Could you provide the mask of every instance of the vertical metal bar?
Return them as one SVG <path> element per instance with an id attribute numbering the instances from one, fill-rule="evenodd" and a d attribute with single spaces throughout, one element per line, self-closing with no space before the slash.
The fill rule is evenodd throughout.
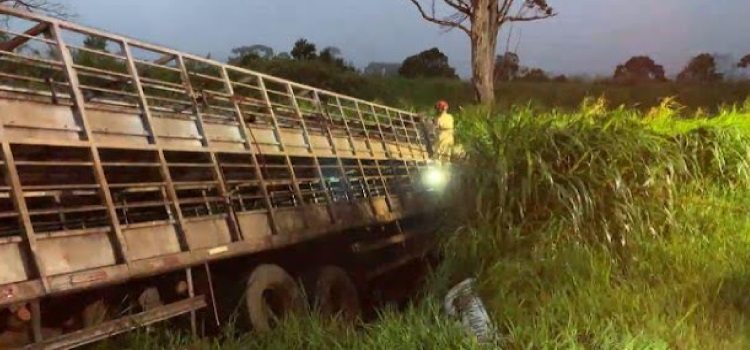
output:
<path id="1" fill-rule="evenodd" d="M 67 222 L 65 212 L 62 205 L 61 201 L 61 197 L 59 193 L 54 193 L 53 197 L 57 211 L 59 209 L 58 216 L 59 221 L 60 219 L 61 227 L 63 230 L 67 230 L 66 223 Z"/>
<path id="2" fill-rule="evenodd" d="M 396 130 L 396 127 L 393 123 L 393 119 L 388 109 L 384 109 L 390 126 L 393 133 L 396 144 L 396 147 L 399 154 L 399 162 L 403 164 L 404 153 L 401 147 L 401 141 Z M 401 197 L 405 193 L 405 189 L 401 183 L 401 178 L 398 174 L 398 166 L 394 165 L 394 159 L 390 159 L 389 161 L 393 175 L 394 181 L 396 184 L 398 193 Z M 407 175 L 408 177 L 408 169 L 406 169 Z M 374 114 L 374 108 L 373 111 Z"/>
<path id="3" fill-rule="evenodd" d="M 214 316 L 214 320 L 217 327 L 221 326 L 220 325 L 220 321 L 218 311 L 213 284 L 211 270 L 209 264 L 205 263 L 204 265 L 206 273 L 211 301 Z"/>
<path id="4" fill-rule="evenodd" d="M 205 126 L 202 114 L 196 100 L 196 97 L 184 59 L 181 55 L 176 55 L 178 66 L 182 79 L 183 86 L 187 95 L 190 98 L 193 109 L 195 120 L 195 124 L 202 139 L 201 140 L 202 145 L 207 148 L 210 147 L 210 141 L 207 136 L 205 130 Z"/>
<path id="5" fill-rule="evenodd" d="M 2 137 L 2 148 L 5 167 L 5 180 L 7 185 L 10 186 L 11 192 L 10 196 L 13 202 L 14 207 L 18 215 L 19 224 L 22 226 L 25 242 L 33 259 L 36 272 L 43 285 L 45 291 L 50 291 L 50 286 L 45 267 L 38 252 L 36 236 L 29 214 L 15 162 L 10 146 L 7 140 L 2 122 L 0 122 L 0 137 Z"/>
<path id="6" fill-rule="evenodd" d="M 414 145 L 408 131 L 406 127 L 406 123 L 401 112 L 397 111 L 394 111 L 398 117 L 399 122 L 400 121 L 401 125 L 400 129 L 403 130 L 404 134 L 406 138 L 409 149 L 409 154 L 410 158 L 414 158 L 413 150 L 414 146 Z"/>
<path id="7" fill-rule="evenodd" d="M 401 143 L 400 139 L 396 130 L 396 126 L 393 123 L 393 119 L 390 113 L 387 109 L 384 109 L 385 113 L 385 115 L 387 118 L 392 131 L 396 143 L 396 147 L 399 154 L 399 158 L 403 158 L 405 156 L 401 147 Z M 373 114 L 374 112 L 374 107 L 373 109 Z M 387 139 L 386 142 L 387 144 Z"/>
<path id="8" fill-rule="evenodd" d="M 359 103 L 358 101 L 354 101 L 355 107 L 357 111 L 357 114 L 363 129 L 363 131 L 365 135 L 365 141 L 367 146 L 370 151 L 371 157 L 373 158 L 377 157 L 375 155 L 374 149 L 372 146 L 371 139 L 369 133 L 369 131 L 365 122 L 364 117 L 360 108 Z"/>
<path id="9" fill-rule="evenodd" d="M 31 309 L 31 313 L 32 331 L 33 338 L 35 343 L 39 343 L 39 342 L 43 341 L 42 326 L 42 317 L 41 313 L 40 302 L 38 298 L 30 302 Z"/>
<path id="10" fill-rule="evenodd" d="M 366 139 L 371 151 L 374 161 L 378 176 L 382 184 L 386 199 L 386 203 L 390 211 L 394 211 L 394 206 L 392 198 L 385 179 L 380 169 L 379 160 L 375 157 L 374 150 L 371 143 L 368 130 L 367 130 L 361 110 L 357 101 L 355 101 L 355 105 L 360 119 L 364 128 L 365 128 Z M 382 142 L 386 156 L 389 157 L 389 152 L 384 142 Z M 383 138 L 382 131 L 378 122 L 377 126 L 381 137 L 381 141 L 384 141 Z"/>
<path id="11" fill-rule="evenodd" d="M 412 190 L 414 191 L 418 188 L 420 180 L 419 176 L 420 172 L 419 165 L 417 159 L 425 160 L 427 152 L 420 134 L 418 126 L 413 114 L 398 112 L 401 119 L 403 120 L 404 114 L 408 116 L 411 127 L 414 133 L 414 138 L 410 138 L 410 146 L 412 157 L 412 161 L 416 170 L 416 174 L 413 174 L 410 170 L 410 181 Z M 408 135 L 410 131 L 405 127 L 405 131 Z M 419 155 L 415 155 L 415 145 Z M 407 168 L 410 166 L 407 163 Z"/>
<path id="12" fill-rule="evenodd" d="M 142 109 L 142 122 L 148 134 L 149 142 L 157 148 L 157 153 L 159 161 L 159 168 L 160 174 L 165 183 L 167 197 L 170 202 L 170 216 L 176 217 L 176 224 L 178 231 L 178 236 L 182 251 L 186 251 L 190 249 L 189 244 L 187 243 L 185 219 L 181 210 L 179 199 L 174 186 L 164 153 L 159 144 L 158 137 L 155 132 L 153 120 L 149 104 L 144 91 L 137 68 L 134 62 L 129 43 L 125 41 L 121 43 L 122 49 L 126 56 L 126 62 Z"/>
<path id="13" fill-rule="evenodd" d="M 351 185 L 347 176 L 344 168 L 343 163 L 339 155 L 339 151 L 332 133 L 330 125 L 327 124 L 325 127 L 328 141 L 330 143 L 332 152 L 336 159 L 338 168 L 342 178 L 346 187 L 346 193 L 348 200 L 352 200 L 353 196 L 352 195 Z M 327 108 L 324 108 L 318 92 L 313 90 L 314 97 L 319 113 L 325 117 L 331 125 L 333 123 L 332 118 L 327 112 Z M 342 119 L 346 118 L 342 114 Z M 347 122 L 344 119 L 344 123 Z"/>
<path id="14" fill-rule="evenodd" d="M 382 145 L 383 145 L 384 151 L 386 155 L 386 158 L 390 158 L 393 156 L 382 129 L 380 119 L 375 111 L 374 106 L 371 104 L 367 104 L 373 117 L 374 117 Z"/>
<path id="15" fill-rule="evenodd" d="M 344 123 L 345 129 L 347 133 L 348 139 L 349 142 L 352 150 L 352 154 L 356 156 L 357 154 L 357 149 L 354 141 L 353 136 L 349 127 L 347 119 L 347 116 L 341 103 L 340 99 L 337 95 L 336 98 L 336 102 Z"/>
<path id="16" fill-rule="evenodd" d="M 414 117 L 414 114 L 409 113 L 408 115 L 413 127 L 419 147 L 420 159 L 427 160 L 428 151 L 423 139 L 427 135 L 422 135 L 421 128 L 419 127 L 417 122 Z"/>
<path id="17" fill-rule="evenodd" d="M 93 141 L 91 128 L 87 117 L 84 99 L 80 88 L 77 74 L 73 67 L 74 63 L 71 54 L 62 38 L 60 26 L 56 21 L 51 24 L 51 33 L 55 40 L 64 65 L 64 72 L 68 80 L 70 91 L 74 104 L 74 115 L 77 115 L 78 122 L 80 127 L 83 132 L 83 138 L 88 143 L 90 152 L 94 166 L 94 174 L 99 187 L 99 194 L 104 199 L 107 210 L 107 214 L 110 224 L 115 235 L 114 242 L 119 256 L 125 263 L 129 264 L 129 257 L 127 244 L 122 233 L 114 204 L 105 175 L 98 150 Z"/>
<path id="18" fill-rule="evenodd" d="M 378 177 L 383 185 L 384 191 L 386 195 L 387 203 L 390 207 L 391 203 L 389 194 L 386 187 L 385 181 L 378 167 L 377 160 L 371 140 L 369 130 L 368 130 L 358 101 L 354 101 L 356 111 L 364 132 L 365 136 L 365 142 L 370 151 L 371 158 L 375 163 L 376 169 L 378 172 Z M 358 162 L 363 172 L 363 176 L 367 182 L 367 177 L 364 173 L 364 168 L 361 163 L 361 159 L 358 158 Z"/>
<path id="19" fill-rule="evenodd" d="M 183 81 L 183 85 L 191 101 L 198 131 L 202 138 L 202 146 L 209 149 L 209 154 L 213 167 L 213 176 L 218 188 L 220 196 L 223 198 L 226 206 L 230 223 L 230 230 L 233 234 L 236 241 L 242 240 L 243 238 L 238 225 L 236 215 L 232 207 L 230 198 L 228 194 L 222 172 L 220 171 L 217 159 L 215 153 L 210 150 L 211 144 L 205 129 L 205 125 L 202 113 L 196 100 L 189 73 L 182 55 L 178 54 L 176 57 Z"/>
<path id="20" fill-rule="evenodd" d="M 399 129 L 403 130 L 407 143 L 409 151 L 408 154 L 408 162 L 405 156 L 404 158 L 402 151 L 402 162 L 404 166 L 405 174 L 405 178 L 408 180 L 410 188 L 413 188 L 412 183 L 413 178 L 411 172 L 409 168 L 409 161 L 413 161 L 414 157 L 413 148 L 414 150 L 414 145 L 410 136 L 406 128 L 406 124 L 404 120 L 401 112 L 397 111 L 393 111 L 398 117 L 399 122 L 401 123 L 401 127 Z"/>
<path id="21" fill-rule="evenodd" d="M 191 299 L 195 297 L 194 281 L 191 267 L 187 267 L 185 271 L 186 271 L 186 276 L 188 287 L 188 294 Z M 197 335 L 197 315 L 195 310 L 191 310 L 190 314 L 190 318 L 191 330 L 193 336 L 196 337 Z"/>
<path id="22" fill-rule="evenodd" d="M 303 138 L 312 157 L 314 165 L 321 183 L 327 203 L 327 207 L 329 212 L 330 218 L 333 222 L 337 222 L 337 218 L 333 206 L 333 202 L 331 197 L 330 190 L 326 183 L 326 180 L 322 172 L 315 148 L 312 143 L 304 117 L 300 108 L 293 88 L 290 83 L 286 83 L 286 88 L 297 116 L 299 119 L 302 129 Z"/>
<path id="23" fill-rule="evenodd" d="M 355 157 L 356 162 L 361 175 L 362 175 L 362 181 L 365 188 L 366 193 L 366 197 L 371 198 L 371 190 L 364 171 L 361 160 L 358 156 L 358 151 L 356 147 L 352 132 L 348 125 L 347 116 L 341 103 L 340 98 L 336 96 L 337 105 L 344 121 L 344 125 L 346 130 L 349 142 L 352 148 L 352 152 Z M 372 206 L 372 201 L 370 198 L 370 202 Z M 367 138 L 365 142 L 368 142 Z M 372 156 L 372 151 L 370 151 L 370 152 Z"/>
<path id="24" fill-rule="evenodd" d="M 281 133 L 273 106 L 264 81 L 262 76 L 258 75 L 257 77 L 258 81 L 258 85 L 261 91 L 261 93 L 267 105 L 272 122 L 274 134 L 278 142 L 280 151 L 286 155 L 284 155 L 288 170 L 292 179 L 293 190 L 298 201 L 303 205 L 305 204 L 305 200 L 303 196 L 289 156 L 286 149 Z"/>
<path id="25" fill-rule="evenodd" d="M 267 208 L 272 230 L 274 234 L 278 233 L 277 221 L 276 220 L 275 209 L 272 204 L 268 192 L 267 185 L 258 163 L 255 150 L 259 150 L 260 146 L 257 142 L 252 130 L 246 125 L 242 111 L 239 105 L 234 98 L 235 95 L 234 88 L 227 72 L 226 67 L 222 66 L 221 69 L 226 91 L 231 97 L 236 117 L 239 124 L 240 134 L 243 140 L 245 149 L 249 151 L 251 156 L 256 178 L 260 184 L 265 206 Z M 256 149 L 253 149 L 254 142 Z"/>

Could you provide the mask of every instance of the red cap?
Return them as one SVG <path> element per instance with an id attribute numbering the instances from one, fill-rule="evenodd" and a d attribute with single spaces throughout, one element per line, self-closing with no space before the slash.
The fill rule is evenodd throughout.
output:
<path id="1" fill-rule="evenodd" d="M 448 103 L 446 101 L 442 100 L 441 100 L 436 103 L 435 108 L 440 109 L 444 109 L 448 108 Z"/>

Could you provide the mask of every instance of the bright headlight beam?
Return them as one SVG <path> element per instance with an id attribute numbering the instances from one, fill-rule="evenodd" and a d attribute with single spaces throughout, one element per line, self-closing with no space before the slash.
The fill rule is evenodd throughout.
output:
<path id="1" fill-rule="evenodd" d="M 440 187 L 445 184 L 446 180 L 446 175 L 444 170 L 435 167 L 431 167 L 426 170 L 423 176 L 423 180 L 425 184 L 429 187 Z"/>

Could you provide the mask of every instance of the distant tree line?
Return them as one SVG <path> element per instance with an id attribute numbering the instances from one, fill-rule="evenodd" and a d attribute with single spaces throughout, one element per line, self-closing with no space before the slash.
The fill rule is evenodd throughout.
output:
<path id="1" fill-rule="evenodd" d="M 508 52 L 501 55 L 497 55 L 495 61 L 494 77 L 495 85 L 510 82 L 568 82 L 568 77 L 564 75 L 553 75 L 540 68 L 523 66 L 518 53 Z M 439 78 L 458 79 L 455 71 L 448 63 L 448 58 L 435 47 L 407 58 L 396 72 L 391 71 L 391 75 L 397 75 L 407 78 Z M 669 82 L 664 67 L 648 56 L 641 55 L 632 57 L 624 63 L 616 66 L 611 79 L 614 83 L 633 84 L 651 82 Z M 716 56 L 708 53 L 702 53 L 692 58 L 687 64 L 676 76 L 674 80 L 681 83 L 704 83 L 721 82 L 727 77 L 719 71 Z M 735 64 L 737 68 L 750 68 L 750 53 Z"/>
<path id="2" fill-rule="evenodd" d="M 663 82 L 668 81 L 663 67 L 647 56 L 635 56 L 623 64 L 617 66 L 612 79 L 616 82 L 632 84 L 651 82 Z M 716 59 L 713 54 L 703 53 L 692 58 L 688 63 L 677 75 L 675 81 L 682 83 L 706 83 L 719 82 L 725 79 L 723 74 L 718 71 Z M 738 64 L 739 68 L 745 66 L 741 60 Z"/>

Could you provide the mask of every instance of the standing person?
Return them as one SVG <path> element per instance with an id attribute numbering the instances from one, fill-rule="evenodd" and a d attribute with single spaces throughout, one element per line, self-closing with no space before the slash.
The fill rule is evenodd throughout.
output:
<path id="1" fill-rule="evenodd" d="M 436 115 L 434 123 L 436 127 L 437 139 L 434 146 L 435 157 L 441 161 L 449 161 L 453 153 L 454 141 L 454 119 L 452 115 L 448 113 L 449 106 L 446 101 L 441 100 L 435 104 Z"/>

